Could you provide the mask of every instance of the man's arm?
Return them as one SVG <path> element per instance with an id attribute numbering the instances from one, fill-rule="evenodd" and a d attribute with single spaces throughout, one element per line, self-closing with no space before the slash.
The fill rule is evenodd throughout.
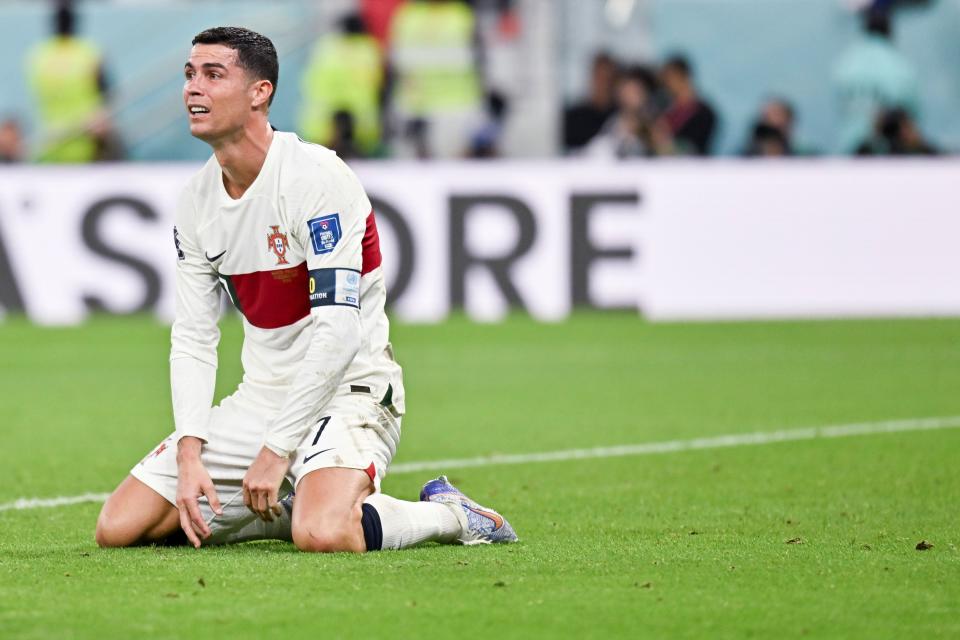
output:
<path id="1" fill-rule="evenodd" d="M 205 257 L 195 237 L 196 216 L 189 191 L 185 191 L 178 206 L 177 223 L 173 232 L 177 255 L 176 276 L 176 303 L 175 318 L 171 332 L 170 371 L 174 417 L 178 440 L 187 435 L 207 440 L 207 422 L 213 399 L 217 365 L 217 347 L 220 337 L 218 322 L 220 306 L 219 281 L 215 271 Z"/>
<path id="2" fill-rule="evenodd" d="M 290 458 L 305 435 L 319 417 L 322 410 L 334 396 L 347 369 L 357 353 L 361 344 L 359 314 L 357 309 L 330 307 L 312 315 L 314 333 L 306 355 L 298 371 L 297 378 L 280 413 L 268 432 L 264 446 L 245 476 L 243 487 L 245 505 L 269 522 L 274 515 L 279 515 L 278 490 L 290 463 Z"/>
<path id="3" fill-rule="evenodd" d="M 174 229 L 174 239 L 177 256 L 176 285 L 176 315 L 171 334 L 170 370 L 173 411 L 176 430 L 178 473 L 177 507 L 180 513 L 181 526 L 191 543 L 199 548 L 201 539 L 210 536 L 210 531 L 199 510 L 198 498 L 203 494 L 216 513 L 222 513 L 215 489 L 200 457 L 203 442 L 209 439 L 207 424 L 214 394 L 219 336 L 218 321 L 220 302 L 217 274 L 203 255 L 195 236 L 196 216 L 189 191 L 185 190 L 178 205 L 177 224 Z"/>
<path id="4" fill-rule="evenodd" d="M 335 394 L 361 345 L 361 327 L 359 309 L 362 242 L 371 205 L 359 182 L 341 162 L 338 167 L 343 173 L 338 202 L 321 202 L 303 209 L 312 213 L 298 222 L 298 230 L 305 241 L 307 264 L 309 272 L 309 295 L 313 328 L 311 342 L 283 407 L 268 429 L 263 448 L 244 478 L 244 503 L 266 521 L 279 512 L 277 491 L 290 462 L 290 457 Z"/>

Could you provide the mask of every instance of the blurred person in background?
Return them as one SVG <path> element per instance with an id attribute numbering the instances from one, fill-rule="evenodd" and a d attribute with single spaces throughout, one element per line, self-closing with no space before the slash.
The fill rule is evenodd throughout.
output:
<path id="1" fill-rule="evenodd" d="M 618 74 L 618 64 L 607 52 L 599 52 L 594 56 L 591 67 L 589 93 L 582 101 L 570 106 L 565 110 L 563 119 L 564 135 L 563 141 L 566 152 L 579 150 L 599 134 L 604 125 L 616 111 L 615 96 Z"/>
<path id="2" fill-rule="evenodd" d="M 508 104 L 506 99 L 500 92 L 492 91 L 487 94 L 486 109 L 487 120 L 483 125 L 473 132 L 467 157 L 474 159 L 484 159 L 497 158 L 501 156 L 500 147 L 500 142 L 503 132 L 504 124 L 508 111 Z"/>
<path id="3" fill-rule="evenodd" d="M 764 103 L 758 117 L 752 125 L 750 135 L 744 150 L 744 155 L 765 157 L 774 156 L 786 156 L 795 155 L 793 140 L 793 132 L 795 120 L 795 113 L 791 104 L 783 98 L 771 98 Z"/>
<path id="4" fill-rule="evenodd" d="M 644 66 L 635 66 L 624 71 L 617 82 L 616 95 L 616 109 L 603 125 L 597 135 L 592 138 L 585 148 L 586 154 L 593 157 L 621 158 L 652 156 L 658 152 L 658 143 L 655 139 L 653 128 L 657 112 L 653 98 L 657 89 L 655 73 Z"/>
<path id="5" fill-rule="evenodd" d="M 662 153 L 668 153 L 676 155 L 709 155 L 717 123 L 717 119 L 714 109 L 700 96 L 694 83 L 692 67 L 687 58 L 681 55 L 675 55 L 664 63 L 661 70 L 661 79 L 670 100 L 655 133 L 658 147 Z"/>
<path id="6" fill-rule="evenodd" d="M 842 54 L 834 68 L 834 82 L 838 92 L 842 117 L 840 140 L 843 152 L 852 152 L 871 136 L 878 114 L 885 109 L 901 108 L 914 115 L 918 112 L 919 92 L 917 74 L 912 64 L 894 45 L 889 10 L 882 5 L 872 7 L 862 14 L 864 33 L 862 37 Z"/>
<path id="7" fill-rule="evenodd" d="M 762 122 L 756 122 L 753 126 L 748 144 L 744 154 L 749 157 L 784 157 L 793 155 L 789 141 L 780 130 Z"/>
<path id="8" fill-rule="evenodd" d="M 521 19 L 516 4 L 516 0 L 467 0 L 477 14 L 486 14 L 492 17 L 496 22 L 495 31 L 499 37 L 508 40 L 518 37 L 522 30 Z"/>
<path id="9" fill-rule="evenodd" d="M 0 123 L 0 163 L 5 164 L 21 162 L 25 159 L 24 154 L 24 147 L 22 131 L 19 123 L 16 119 L 11 117 L 6 119 Z"/>
<path id="10" fill-rule="evenodd" d="M 912 155 L 928 156 L 936 155 L 940 152 L 931 144 L 925 140 L 919 128 L 906 110 L 897 108 L 881 112 L 877 117 L 874 127 L 873 135 L 857 149 L 857 155 L 893 155 L 897 156 Z"/>
<path id="11" fill-rule="evenodd" d="M 33 47 L 27 62 L 27 77 L 38 104 L 40 136 L 42 141 L 38 159 L 42 162 L 69 163 L 83 163 L 98 160 L 113 160 L 123 153 L 105 108 L 108 90 L 101 53 L 95 44 L 75 35 L 76 19 L 72 2 L 64 1 L 57 4 L 54 14 L 54 37 Z"/>
<path id="12" fill-rule="evenodd" d="M 395 77 L 392 106 L 402 134 L 394 142 L 394 151 L 399 157 L 460 158 L 468 148 L 469 134 L 483 122 L 483 94 L 478 64 L 478 40 L 474 13 L 468 5 L 459 0 L 419 0 L 405 3 L 395 12 L 390 32 L 390 58 Z"/>
<path id="13" fill-rule="evenodd" d="M 383 51 L 387 51 L 389 47 L 390 26 L 396 11 L 407 0 L 359 0 L 359 12 L 368 31 L 380 44 Z"/>
<path id="14" fill-rule="evenodd" d="M 355 127 L 353 115 L 348 111 L 343 110 L 335 112 L 332 119 L 333 125 L 332 136 L 327 146 L 331 149 L 342 159 L 346 161 L 352 160 L 364 157 L 364 155 L 357 146 L 355 136 Z"/>
<path id="15" fill-rule="evenodd" d="M 343 135 L 347 124 L 351 134 L 350 153 L 366 156 L 377 155 L 381 152 L 381 95 L 384 77 L 382 52 L 378 40 L 368 33 L 359 14 L 348 14 L 341 22 L 341 32 L 323 37 L 316 45 L 301 80 L 303 103 L 300 111 L 300 131 L 306 140 L 346 151 Z M 339 129 L 334 117 L 340 113 Z M 343 115 L 349 116 L 349 124 Z"/>

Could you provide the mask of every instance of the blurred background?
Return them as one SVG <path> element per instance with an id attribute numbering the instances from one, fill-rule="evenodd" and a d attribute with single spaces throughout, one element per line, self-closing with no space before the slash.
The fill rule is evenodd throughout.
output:
<path id="1" fill-rule="evenodd" d="M 958 232 L 953 197 L 960 145 L 960 0 L 272 0 L 102 0 L 50 1 L 0 0 L 0 161 L 0 307 L 48 323 L 72 323 L 93 311 L 170 313 L 168 230 L 175 194 L 211 151 L 188 134 L 181 96 L 182 69 L 193 35 L 213 25 L 240 25 L 264 33 L 276 42 L 282 67 L 271 123 L 334 149 L 355 166 L 374 200 L 383 225 L 393 308 L 402 319 L 432 322 L 461 307 L 477 319 L 498 319 L 515 307 L 547 320 L 564 318 L 575 307 L 632 309 L 656 319 L 955 314 L 960 308 L 952 243 Z"/>
<path id="2" fill-rule="evenodd" d="M 190 139 L 179 109 L 182 63 L 193 35 L 211 25 L 234 24 L 254 28 L 273 38 L 281 57 L 281 84 L 271 115 L 275 125 L 355 157 L 480 157 L 541 158 L 568 155 L 623 158 L 686 155 L 870 155 L 952 153 L 960 150 L 959 4 L 952 0 L 655 0 L 303 0 L 241 1 L 78 0 L 74 2 L 0 1 L 0 76 L 5 79 L 0 101 L 0 155 L 5 161 L 124 160 L 168 161 L 206 158 L 206 146 Z M 94 131 L 98 149 L 87 153 L 50 150 L 52 145 L 81 126 Z"/>

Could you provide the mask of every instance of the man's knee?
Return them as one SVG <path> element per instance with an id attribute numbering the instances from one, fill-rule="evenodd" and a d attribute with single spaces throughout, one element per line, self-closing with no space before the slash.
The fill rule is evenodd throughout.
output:
<path id="1" fill-rule="evenodd" d="M 97 545 L 102 548 L 126 547 L 131 546 L 138 542 L 144 532 L 136 531 L 132 523 L 121 517 L 112 516 L 106 504 L 105 504 L 97 520 L 95 532 L 95 537 Z"/>
<path id="2" fill-rule="evenodd" d="M 102 508 L 96 524 L 95 535 L 96 542 L 101 548 L 114 547 L 124 547 L 159 541 L 164 539 L 179 528 L 178 512 L 158 494 L 133 478 L 129 476 L 108 499 Z"/>
<path id="3" fill-rule="evenodd" d="M 359 523 L 360 519 L 359 508 L 357 513 L 347 517 L 329 515 L 325 516 L 319 514 L 311 518 L 306 522 L 293 522 L 292 535 L 294 543 L 300 551 L 325 553 L 338 552 L 364 552 L 366 548 Z"/>

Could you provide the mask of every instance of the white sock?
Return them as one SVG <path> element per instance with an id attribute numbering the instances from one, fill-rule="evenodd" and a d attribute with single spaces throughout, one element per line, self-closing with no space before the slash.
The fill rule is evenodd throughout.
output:
<path id="1" fill-rule="evenodd" d="M 381 549 L 400 549 L 407 548 L 426 541 L 449 543 L 455 541 L 462 531 L 460 521 L 451 508 L 443 504 L 431 502 L 411 502 L 399 500 L 381 493 L 376 493 L 366 499 L 365 504 L 373 507 L 379 516 L 382 532 L 382 540 Z"/>

